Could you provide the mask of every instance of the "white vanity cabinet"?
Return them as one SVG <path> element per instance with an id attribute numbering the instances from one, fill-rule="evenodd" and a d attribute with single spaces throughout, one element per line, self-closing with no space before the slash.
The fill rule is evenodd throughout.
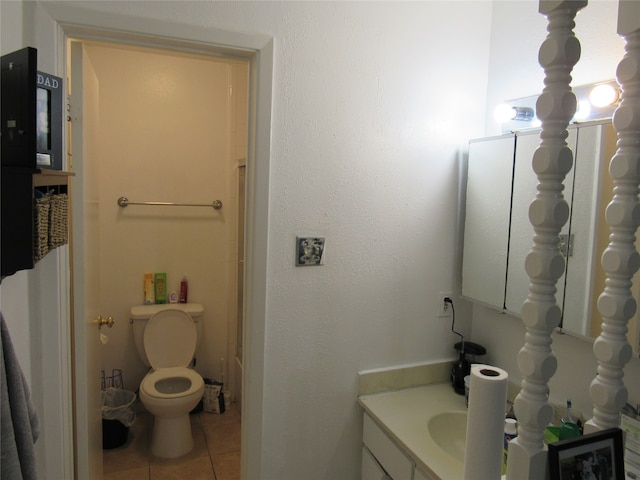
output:
<path id="1" fill-rule="evenodd" d="M 429 476 L 429 475 L 418 468 L 416 468 L 414 476 L 414 480 L 433 480 L 433 477 Z"/>
<path id="2" fill-rule="evenodd" d="M 363 439 L 362 480 L 382 479 L 403 480 L 460 480 L 463 476 L 463 458 L 460 458 L 459 451 L 452 452 L 447 445 L 441 444 L 436 436 L 440 434 L 430 428 L 431 420 L 446 412 L 455 412 L 466 414 L 467 409 L 464 396 L 455 393 L 448 380 L 444 377 L 438 383 L 360 396 L 359 403 L 363 408 Z M 458 445 L 464 444 L 463 433 L 453 428 L 453 444 Z"/>
<path id="3" fill-rule="evenodd" d="M 371 417 L 365 412 L 363 426 L 363 441 L 362 480 L 382 479 L 401 480 L 413 480 L 414 463 L 401 449 L 371 418 Z"/>
<path id="4" fill-rule="evenodd" d="M 537 192 L 537 177 L 532 168 L 532 156 L 540 144 L 539 129 L 470 141 L 462 278 L 462 293 L 464 297 L 519 316 L 529 290 L 529 278 L 524 269 L 525 259 L 533 245 L 533 228 L 529 222 L 528 209 Z M 573 168 L 565 177 L 563 195 L 570 208 L 570 217 L 560 233 L 565 252 L 566 273 L 558 280 L 556 298 L 559 305 L 563 307 L 563 328 L 582 335 L 588 335 L 594 296 L 594 274 L 600 253 L 597 248 L 598 231 L 601 227 L 603 206 L 610 200 L 601 198 L 602 178 L 607 175 L 606 167 L 615 150 L 615 133 L 609 120 L 570 125 L 566 142 L 574 154 Z"/>
<path id="5" fill-rule="evenodd" d="M 368 414 L 364 412 L 362 460 L 362 480 L 434 480 L 434 478 L 419 468 L 407 453 L 375 423 Z"/>
<path id="6" fill-rule="evenodd" d="M 362 451 L 362 474 L 361 476 L 362 480 L 387 480 L 391 477 L 389 477 L 373 455 L 368 449 L 367 447 L 363 446 Z"/>

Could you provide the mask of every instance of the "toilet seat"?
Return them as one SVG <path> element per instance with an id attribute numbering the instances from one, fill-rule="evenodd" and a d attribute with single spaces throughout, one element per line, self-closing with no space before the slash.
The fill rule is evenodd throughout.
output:
<path id="1" fill-rule="evenodd" d="M 162 368 L 146 375 L 141 383 L 140 388 L 148 396 L 159 399 L 167 399 L 184 397 L 201 392 L 204 388 L 204 382 L 201 376 L 193 370 L 185 367 L 174 367 L 172 368 Z M 169 393 L 159 391 L 157 387 L 157 383 L 163 380 L 173 379 L 171 378 L 190 380 L 190 387 L 181 391 Z"/>
<path id="2" fill-rule="evenodd" d="M 197 342 L 197 331 L 196 326 L 191 316 L 183 310 L 173 309 L 166 309 L 152 315 L 146 324 L 143 336 L 144 349 L 150 364 L 154 370 L 175 367 L 186 367 L 191 361 L 195 353 Z"/>

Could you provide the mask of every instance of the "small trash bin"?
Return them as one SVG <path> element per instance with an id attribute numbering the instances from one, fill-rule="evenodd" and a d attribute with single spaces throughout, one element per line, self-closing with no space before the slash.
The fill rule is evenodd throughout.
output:
<path id="1" fill-rule="evenodd" d="M 133 405 L 137 397 L 135 393 L 125 390 L 110 387 L 102 391 L 102 418 L 103 440 L 103 449 L 111 449 L 119 447 L 126 443 L 128 436 L 129 428 L 134 422 L 136 417 Z"/>

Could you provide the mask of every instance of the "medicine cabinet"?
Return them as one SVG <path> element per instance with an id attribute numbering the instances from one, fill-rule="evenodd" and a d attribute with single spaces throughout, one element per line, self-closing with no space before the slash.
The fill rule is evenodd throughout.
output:
<path id="1" fill-rule="evenodd" d="M 533 229 L 528 218 L 528 209 L 536 194 L 538 181 L 532 166 L 533 153 L 540 144 L 539 129 L 473 140 L 469 141 L 469 151 L 462 275 L 462 296 L 468 299 L 519 317 L 522 305 L 529 293 L 529 278 L 524 269 L 524 262 L 533 245 Z M 604 286 L 604 273 L 600 265 L 600 257 L 608 242 L 608 227 L 604 219 L 604 209 L 613 196 L 607 167 L 616 149 L 616 135 L 610 120 L 571 125 L 568 129 L 567 143 L 574 153 L 573 167 L 565 178 L 563 195 L 570 208 L 569 219 L 560 232 L 561 249 L 566 261 L 565 273 L 557 282 L 556 301 L 563 308 L 562 329 L 579 336 L 594 337 L 598 335 L 601 321 L 595 304 Z M 630 340 L 636 350 L 638 343 L 634 327 Z"/>

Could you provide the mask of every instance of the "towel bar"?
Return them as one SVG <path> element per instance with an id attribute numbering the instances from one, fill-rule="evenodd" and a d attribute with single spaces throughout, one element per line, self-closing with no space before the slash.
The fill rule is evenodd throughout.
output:
<path id="1" fill-rule="evenodd" d="M 207 204 L 179 203 L 167 202 L 131 202 L 125 197 L 121 197 L 117 200 L 117 204 L 121 207 L 124 208 L 130 205 L 144 205 L 167 206 L 184 206 L 207 207 L 212 207 L 217 210 L 222 209 L 222 202 L 219 200 L 215 200 L 211 203 Z"/>

